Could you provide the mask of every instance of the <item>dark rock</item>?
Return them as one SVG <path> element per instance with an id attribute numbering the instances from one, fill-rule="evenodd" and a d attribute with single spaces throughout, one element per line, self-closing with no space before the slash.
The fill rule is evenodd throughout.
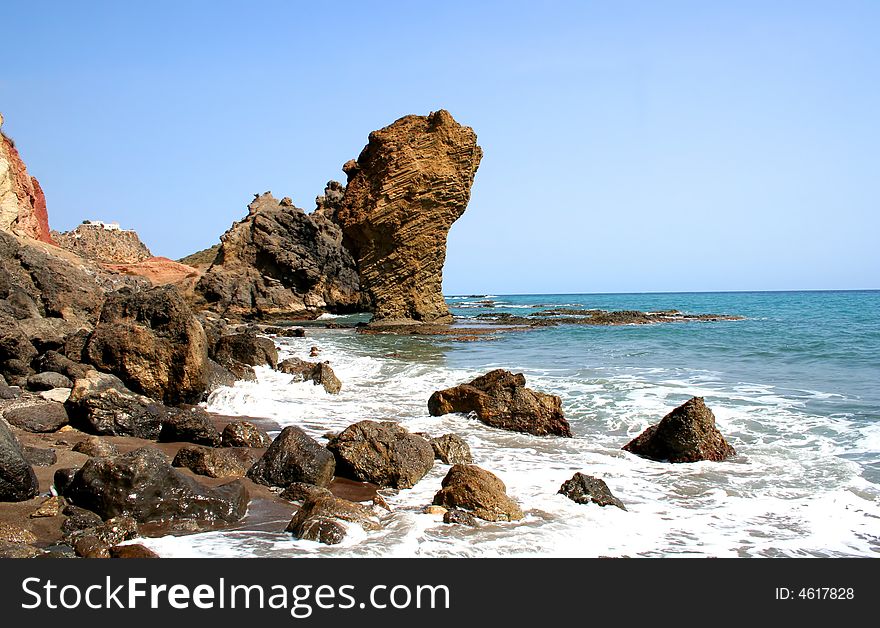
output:
<path id="1" fill-rule="evenodd" d="M 288 374 L 294 375 L 297 380 L 304 381 L 311 381 L 316 385 L 321 384 L 329 394 L 337 394 L 341 389 L 341 383 L 327 362 L 319 363 L 314 363 L 296 358 L 289 358 L 278 364 L 278 370 Z"/>
<path id="2" fill-rule="evenodd" d="M 54 372 L 62 374 L 72 381 L 86 375 L 89 369 L 86 365 L 81 364 L 56 351 L 49 350 L 36 359 L 34 364 L 36 369 L 40 372 Z M 72 383 L 68 385 L 59 387 L 71 387 Z"/>
<path id="3" fill-rule="evenodd" d="M 87 530 L 91 530 L 103 524 L 102 518 L 94 512 L 68 504 L 62 512 L 67 516 L 61 526 L 61 531 L 65 538 L 71 538 L 75 533 Z"/>
<path id="4" fill-rule="evenodd" d="M 72 447 L 72 451 L 84 454 L 90 457 L 112 457 L 119 454 L 119 450 L 114 444 L 100 437 L 90 437 L 77 443 Z"/>
<path id="5" fill-rule="evenodd" d="M 271 445 L 272 440 L 265 431 L 262 430 L 252 423 L 247 421 L 235 421 L 226 425 L 221 435 L 221 444 L 225 447 L 238 447 L 265 448 Z"/>
<path id="6" fill-rule="evenodd" d="M 333 455 L 298 427 L 289 426 L 284 428 L 260 459 L 248 472 L 247 476 L 255 482 L 270 486 L 280 486 L 285 487 L 295 482 L 303 482 L 323 486 L 328 485 L 333 478 L 335 467 L 335 461 Z"/>
<path id="7" fill-rule="evenodd" d="M 525 387 L 525 377 L 521 374 L 514 374 L 501 369 L 496 369 L 468 383 L 444 390 L 434 392 L 428 402 L 429 413 L 434 417 L 453 412 L 469 413 L 474 412 L 480 421 L 493 427 L 543 436 L 552 435 L 572 437 L 571 430 L 561 408 L 561 399 L 557 396 L 537 392 Z"/>
<path id="8" fill-rule="evenodd" d="M 457 509 L 452 509 L 443 514 L 443 522 L 449 524 L 457 524 L 471 526 L 477 526 L 476 518 L 471 513 Z"/>
<path id="9" fill-rule="evenodd" d="M 614 505 L 626 511 L 625 505 L 613 495 L 605 482 L 598 478 L 580 473 L 575 473 L 573 477 L 562 484 L 558 492 L 579 504 L 595 503 L 600 506 Z"/>
<path id="10" fill-rule="evenodd" d="M 119 545 L 109 548 L 110 558 L 134 559 L 151 558 L 160 558 L 158 554 L 141 544 L 129 544 L 125 545 Z"/>
<path id="11" fill-rule="evenodd" d="M 222 366 L 213 360 L 209 359 L 207 365 L 207 381 L 205 393 L 207 395 L 221 387 L 227 386 L 232 387 L 238 379 L 232 371 L 227 368 Z"/>
<path id="12" fill-rule="evenodd" d="M 186 408 L 172 409 L 162 424 L 161 430 L 158 438 L 159 442 L 184 442 L 193 443 L 210 447 L 218 447 L 221 443 L 221 437 L 209 413 L 197 406 Z"/>
<path id="13" fill-rule="evenodd" d="M 24 406 L 7 410 L 3 413 L 3 417 L 12 425 L 29 432 L 42 433 L 54 432 L 58 430 L 69 422 L 68 414 L 63 404 L 55 402 L 48 402 L 30 406 Z"/>
<path id="14" fill-rule="evenodd" d="M 446 464 L 471 464 L 473 460 L 468 444 L 458 435 L 452 433 L 436 438 L 431 438 L 429 441 L 433 449 L 435 458 Z"/>
<path id="15" fill-rule="evenodd" d="M 29 376 L 27 380 L 27 388 L 32 391 L 42 391 L 51 390 L 55 388 L 71 388 L 73 384 L 71 380 L 65 376 L 59 373 L 48 371 Z"/>
<path id="16" fill-rule="evenodd" d="M 173 468 L 167 456 L 152 448 L 141 448 L 113 458 L 90 458 L 76 474 L 64 493 L 65 498 L 106 518 L 127 515 L 133 517 L 138 523 L 182 519 L 234 523 L 243 517 L 250 499 L 243 484 L 237 481 L 214 488 L 207 487 Z"/>
<path id="17" fill-rule="evenodd" d="M 16 399 L 20 397 L 22 392 L 18 386 L 10 386 L 0 385 L 0 400 L 9 400 Z"/>
<path id="18" fill-rule="evenodd" d="M 58 493 L 63 495 L 67 487 L 69 486 L 78 470 L 77 468 L 62 468 L 56 470 L 53 476 L 53 485 Z"/>
<path id="19" fill-rule="evenodd" d="M 83 558 L 110 558 L 109 547 L 96 536 L 89 534 L 83 534 L 77 536 L 70 541 L 75 552 L 76 556 Z"/>
<path id="20" fill-rule="evenodd" d="M 359 524 L 366 531 L 379 529 L 380 525 L 371 508 L 330 495 L 319 495 L 307 498 L 300 509 L 295 513 L 286 530 L 299 539 L 316 541 L 326 544 L 337 544 L 343 540 L 346 530 L 341 521 Z"/>
<path id="21" fill-rule="evenodd" d="M 323 496 L 332 496 L 333 494 L 328 489 L 311 484 L 300 482 L 295 482 L 288 486 L 285 490 L 280 493 L 279 497 L 286 500 L 296 502 L 302 502 L 310 499 L 314 499 Z"/>
<path id="22" fill-rule="evenodd" d="M 128 390 L 117 377 L 91 370 L 86 377 L 76 380 L 68 400 L 65 404 L 72 423 L 85 431 L 100 435 L 129 436 L 151 440 L 157 439 L 163 423 L 168 416 L 168 408 L 146 397 Z"/>
<path id="23" fill-rule="evenodd" d="M 523 514 L 517 503 L 507 496 L 505 484 L 496 476 L 490 472 L 474 465 L 454 465 L 442 481 L 442 489 L 435 495 L 433 503 L 450 509 L 455 508 L 471 511 L 475 516 L 488 521 L 511 521 L 521 519 Z"/>
<path id="24" fill-rule="evenodd" d="M 23 453 L 26 460 L 33 466 L 46 467 L 54 465 L 57 461 L 57 457 L 55 450 L 26 446 L 23 449 Z"/>
<path id="25" fill-rule="evenodd" d="M 244 477 L 254 462 L 247 449 L 229 448 L 216 449 L 203 447 L 195 445 L 187 445 L 179 449 L 172 463 L 173 467 L 182 467 L 190 469 L 193 473 L 214 478 L 233 477 Z"/>
<path id="26" fill-rule="evenodd" d="M 624 450 L 649 459 L 676 463 L 706 460 L 722 461 L 737 454 L 734 448 L 728 444 L 716 427 L 714 414 L 705 404 L 702 397 L 694 397 L 665 416 L 659 423 L 648 428 L 640 435 L 623 447 Z"/>
<path id="27" fill-rule="evenodd" d="M 2 362 L 2 373 L 8 381 L 11 386 L 16 386 L 20 388 L 25 388 L 27 384 L 27 378 L 35 372 L 25 361 L 13 358 Z"/>
<path id="28" fill-rule="evenodd" d="M 412 434 L 395 422 L 361 421 L 350 426 L 327 445 L 336 457 L 338 475 L 354 479 L 374 483 L 380 486 L 398 488 L 411 488 L 433 467 L 434 455 L 431 445 L 422 437 Z"/>
<path id="29" fill-rule="evenodd" d="M 0 419 L 0 502 L 19 502 L 28 500 L 37 495 L 39 491 L 39 484 L 30 463 L 26 460 L 23 449 L 15 436 L 4 421 Z"/>
<path id="30" fill-rule="evenodd" d="M 255 370 L 252 366 L 235 361 L 228 361 L 225 366 L 234 376 L 236 381 L 245 381 L 254 382 L 258 381 Z"/>
<path id="31" fill-rule="evenodd" d="M 194 316 L 186 300 L 174 286 L 166 285 L 139 292 L 118 291 L 108 296 L 102 308 L 100 318 L 86 348 L 89 361 L 103 371 L 117 375 L 134 391 L 171 404 L 199 402 L 207 386 L 208 364 L 208 349 L 207 338 L 201 324 Z"/>
<path id="32" fill-rule="evenodd" d="M 276 368 L 278 357 L 274 342 L 270 339 L 259 336 L 254 333 L 239 333 L 221 336 L 214 348 L 213 358 L 220 364 L 229 368 L 229 364 L 239 363 L 252 366 L 268 366 L 272 368 Z"/>

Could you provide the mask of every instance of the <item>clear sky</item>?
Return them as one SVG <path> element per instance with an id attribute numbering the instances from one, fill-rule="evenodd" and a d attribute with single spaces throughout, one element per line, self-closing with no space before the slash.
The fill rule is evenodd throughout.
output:
<path id="1" fill-rule="evenodd" d="M 176 258 L 213 244 L 230 224 L 244 215 L 252 194 L 269 190 L 309 210 L 328 179 L 345 180 L 340 165 L 360 152 L 369 132 L 407 114 L 446 108 L 462 123 L 473 127 L 485 152 L 468 210 L 450 232 L 444 287 L 446 294 L 880 288 L 880 2 L 674 2 L 314 2 L 6 2 L 2 6 L 0 109 L 7 119 L 4 126 L 46 191 L 52 228 L 70 229 L 86 218 L 113 220 L 137 231 L 155 254 Z"/>

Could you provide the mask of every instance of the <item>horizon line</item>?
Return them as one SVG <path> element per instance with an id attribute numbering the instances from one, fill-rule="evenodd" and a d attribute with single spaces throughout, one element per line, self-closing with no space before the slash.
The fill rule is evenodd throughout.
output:
<path id="1" fill-rule="evenodd" d="M 771 293 L 826 292 L 880 292 L 880 288 L 862 288 L 846 289 L 828 288 L 829 289 L 780 289 L 758 290 L 697 290 L 643 291 L 613 292 L 559 292 L 517 293 L 487 292 L 480 294 L 473 292 L 466 294 L 443 294 L 444 298 L 459 297 L 520 296 L 584 295 L 649 295 L 672 294 L 738 294 Z"/>

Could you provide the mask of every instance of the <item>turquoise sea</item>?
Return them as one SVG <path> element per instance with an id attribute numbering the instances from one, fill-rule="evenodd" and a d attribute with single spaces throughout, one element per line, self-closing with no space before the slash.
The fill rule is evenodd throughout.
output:
<path id="1" fill-rule="evenodd" d="M 221 532 L 149 541 L 164 555 L 297 556 L 878 556 L 880 547 L 880 291 L 801 292 L 524 295 L 471 295 L 447 297 L 458 324 L 491 323 L 492 314 L 507 313 L 522 316 L 553 307 L 738 314 L 745 320 L 606 327 L 564 325 L 497 334 L 494 339 L 470 342 L 427 336 L 362 336 L 349 329 L 323 329 L 327 316 L 310 328 L 308 338 L 278 339 L 282 356 L 304 356 L 316 344 L 344 383 L 341 395 L 331 396 L 311 384 L 292 384 L 288 376 L 263 369 L 258 383 L 241 383 L 213 394 L 207 407 L 221 412 L 269 416 L 283 424 L 299 424 L 317 438 L 362 419 L 398 420 L 414 431 L 461 434 L 470 444 L 476 463 L 498 474 L 527 515 L 521 522 L 485 524 L 473 529 L 443 524 L 437 516 L 420 513 L 438 489 L 448 467 L 438 464 L 415 488 L 387 497 L 394 511 L 385 517 L 382 532 L 353 531 L 342 545 L 330 547 L 292 539 L 278 528 L 259 532 Z M 560 395 L 575 438 L 537 437 L 494 430 L 467 416 L 429 417 L 426 402 L 432 391 L 468 380 L 498 366 L 526 374 L 529 387 Z M 620 450 L 627 441 L 693 395 L 703 396 L 738 455 L 730 461 L 673 465 L 644 460 Z M 603 478 L 629 510 L 578 505 L 555 492 L 576 470 Z M 366 319 L 336 316 L 337 323 Z"/>

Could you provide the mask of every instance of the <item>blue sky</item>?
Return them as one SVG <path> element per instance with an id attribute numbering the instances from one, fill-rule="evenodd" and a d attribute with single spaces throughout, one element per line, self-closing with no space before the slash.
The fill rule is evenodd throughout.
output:
<path id="1" fill-rule="evenodd" d="M 468 210 L 450 232 L 444 287 L 447 293 L 523 293 L 880 288 L 880 150 L 880 2 L 402 2 L 164 2 L 134 3 L 4 2 L 0 110 L 30 169 L 46 190 L 52 228 L 69 229 L 88 217 L 116 221 L 137 231 L 155 254 L 176 258 L 212 244 L 230 224 L 244 215 L 252 194 L 269 190 L 309 210 L 328 179 L 344 180 L 340 165 L 359 154 L 369 132 L 405 115 L 444 108 L 477 132 L 484 154 Z"/>

